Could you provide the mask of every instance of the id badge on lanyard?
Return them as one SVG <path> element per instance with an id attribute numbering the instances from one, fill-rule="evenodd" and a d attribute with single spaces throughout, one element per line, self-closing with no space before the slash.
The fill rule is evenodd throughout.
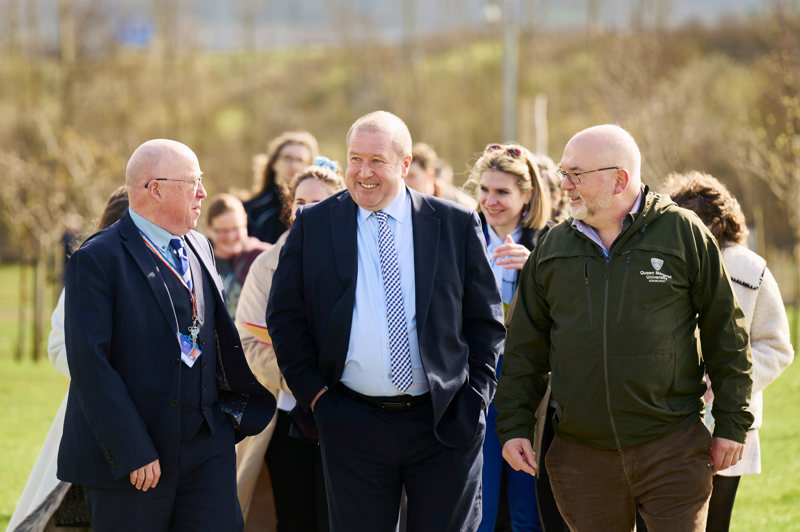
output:
<path id="1" fill-rule="evenodd" d="M 192 325 L 188 327 L 189 336 L 179 332 L 179 340 L 181 352 L 181 359 L 190 369 L 203 352 L 197 347 L 197 339 L 200 328 L 196 301 L 194 293 L 189 287 L 183 277 L 150 240 L 145 234 L 139 231 L 145 243 L 177 278 L 181 284 L 188 290 L 191 298 L 192 306 Z"/>

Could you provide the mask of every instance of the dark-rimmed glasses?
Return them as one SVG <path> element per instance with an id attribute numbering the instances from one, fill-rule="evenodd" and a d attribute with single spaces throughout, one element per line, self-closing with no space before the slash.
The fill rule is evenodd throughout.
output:
<path id="1" fill-rule="evenodd" d="M 485 153 L 488 153 L 500 150 L 503 150 L 505 154 L 509 155 L 513 158 L 519 157 L 522 153 L 520 149 L 515 147 L 505 147 L 499 144 L 488 144 L 485 149 Z"/>
<path id="2" fill-rule="evenodd" d="M 202 177 L 195 177 L 191 179 L 160 178 L 154 178 L 147 182 L 144 186 L 145 189 L 147 189 L 151 181 L 167 181 L 182 182 L 191 183 L 194 191 L 196 193 L 202 183 Z"/>
<path id="3" fill-rule="evenodd" d="M 586 174 L 603 171 L 610 170 L 618 170 L 620 167 L 606 167 L 582 172 L 567 172 L 562 169 L 558 169 L 557 172 L 562 178 L 566 178 L 572 185 L 578 185 L 582 183 L 580 176 Z"/>

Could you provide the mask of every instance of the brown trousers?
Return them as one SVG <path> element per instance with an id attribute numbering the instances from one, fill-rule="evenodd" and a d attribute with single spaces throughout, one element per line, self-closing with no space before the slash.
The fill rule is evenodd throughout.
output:
<path id="1" fill-rule="evenodd" d="M 621 450 L 601 450 L 576 443 L 556 435 L 546 455 L 546 463 L 554 496 L 561 513 L 572 532 L 631 531 L 635 530 L 635 512 L 637 507 L 650 532 L 704 531 L 712 485 L 711 448 L 712 438 L 705 426 L 700 422 L 652 441 Z"/>

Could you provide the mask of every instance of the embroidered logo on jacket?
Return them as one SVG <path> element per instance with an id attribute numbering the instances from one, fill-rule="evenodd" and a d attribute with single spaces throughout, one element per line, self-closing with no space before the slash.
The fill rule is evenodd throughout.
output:
<path id="1" fill-rule="evenodd" d="M 640 275 L 644 276 L 648 281 L 650 283 L 665 283 L 671 280 L 672 276 L 661 272 L 664 263 L 663 259 L 652 257 L 651 256 L 650 263 L 654 270 L 655 271 L 649 271 L 641 270 Z"/>

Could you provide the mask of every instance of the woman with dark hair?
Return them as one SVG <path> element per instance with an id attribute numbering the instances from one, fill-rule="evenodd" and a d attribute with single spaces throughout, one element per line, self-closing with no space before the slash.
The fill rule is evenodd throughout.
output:
<path id="1" fill-rule="evenodd" d="M 698 172 L 669 175 L 663 189 L 680 206 L 694 211 L 714 235 L 722 251 L 723 260 L 733 282 L 734 292 L 744 312 L 749 332 L 753 369 L 753 383 L 750 407 L 755 419 L 746 436 L 743 458 L 735 465 L 714 475 L 706 530 L 715 532 L 729 529 L 735 497 L 741 476 L 761 473 L 760 447 L 758 432 L 763 416 L 763 389 L 778 377 L 792 361 L 794 353 L 790 340 L 788 321 L 778 286 L 764 259 L 746 247 L 747 229 L 745 217 L 738 202 L 721 182 L 710 175 Z M 706 423 L 712 431 L 714 422 L 711 412 L 713 397 L 710 386 L 706 394 Z"/>
<path id="2" fill-rule="evenodd" d="M 547 228 L 551 214 L 549 186 L 541 179 L 538 167 L 531 153 L 522 146 L 514 144 L 489 144 L 471 170 L 467 185 L 475 190 L 487 249 L 497 285 L 506 312 L 511 304 L 516 288 L 519 273 L 531 251 Z M 482 492 L 483 514 L 479 531 L 494 531 L 500 503 L 501 482 L 504 476 L 509 515 L 514 532 L 541 530 L 535 496 L 535 478 L 522 471 L 515 471 L 503 460 L 501 443 L 495 432 L 495 420 L 498 415 L 493 403 L 489 406 L 483 452 Z M 501 373 L 502 355 L 497 365 L 497 376 Z"/>
<path id="3" fill-rule="evenodd" d="M 279 256 L 288 235 L 286 230 L 273 246 L 254 261 L 241 292 L 235 320 L 249 365 L 255 376 L 278 400 L 276 415 L 265 430 L 259 435 L 246 439 L 237 446 L 237 480 L 240 503 L 247 522 L 263 509 L 251 504 L 259 475 L 265 460 L 272 484 L 279 532 L 319 532 L 328 530 L 328 519 L 319 443 L 307 438 L 308 433 L 302 434 L 303 429 L 290 414 L 295 407 L 296 402 L 279 370 L 273 349 L 266 335 L 259 336 L 259 325 L 264 329 L 267 302 Z M 284 217 L 290 225 L 299 206 L 318 202 L 345 188 L 343 177 L 334 170 L 335 164 L 323 157 L 317 157 L 314 164 L 298 174 L 286 190 Z"/>
<path id="4" fill-rule="evenodd" d="M 254 172 L 255 194 L 244 205 L 248 221 L 248 234 L 270 244 L 274 243 L 288 227 L 280 219 L 280 215 L 286 206 L 279 187 L 287 186 L 296 175 L 310 164 L 318 154 L 318 144 L 313 135 L 304 131 L 297 132 L 284 132 L 269 143 L 266 154 L 257 155 L 254 160 Z"/>
<path id="5" fill-rule="evenodd" d="M 72 530 L 83 530 L 90 526 L 88 512 L 85 505 L 82 486 L 75 485 L 59 480 L 56 476 L 56 461 L 62 433 L 67 400 L 65 396 L 53 422 L 18 503 L 8 525 L 7 531 L 30 530 L 57 530 L 65 532 Z M 66 354 L 64 320 L 65 291 L 62 289 L 58 302 L 51 318 L 51 330 L 48 342 L 48 356 L 51 363 L 56 370 L 69 379 L 70 375 Z M 112 192 L 107 201 L 96 227 L 98 231 L 105 229 L 120 219 L 128 209 L 128 200 L 127 187 L 123 185 Z"/>

